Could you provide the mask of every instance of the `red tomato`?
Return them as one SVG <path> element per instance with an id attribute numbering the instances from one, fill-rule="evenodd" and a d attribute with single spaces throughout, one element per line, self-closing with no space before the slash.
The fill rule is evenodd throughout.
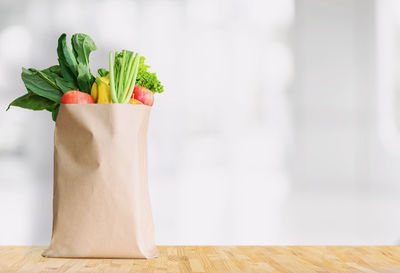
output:
<path id="1" fill-rule="evenodd" d="M 94 100 L 91 95 L 88 94 L 83 92 L 79 91 L 72 90 L 67 92 L 62 96 L 61 101 L 62 104 L 93 104 L 95 103 Z"/>
<path id="2" fill-rule="evenodd" d="M 139 101 L 146 105 L 151 106 L 153 105 L 154 101 L 154 97 L 153 92 L 146 88 L 141 86 L 137 86 L 135 85 L 133 93 L 134 99 Z"/>

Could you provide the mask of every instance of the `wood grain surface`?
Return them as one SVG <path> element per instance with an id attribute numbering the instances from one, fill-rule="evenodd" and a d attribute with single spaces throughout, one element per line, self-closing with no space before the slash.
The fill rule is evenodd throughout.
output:
<path id="1" fill-rule="evenodd" d="M 320 246 L 181 246 L 160 246 L 161 257 L 147 260 L 141 259 L 69 259 L 45 258 L 40 255 L 45 247 L 23 246 L 0 246 L 0 272 L 27 272 L 31 273 L 40 272 L 155 272 L 159 273 L 164 272 L 256 272 L 347 272 L 393 272 L 400 273 L 400 246 L 332 246 L 328 247 Z"/>

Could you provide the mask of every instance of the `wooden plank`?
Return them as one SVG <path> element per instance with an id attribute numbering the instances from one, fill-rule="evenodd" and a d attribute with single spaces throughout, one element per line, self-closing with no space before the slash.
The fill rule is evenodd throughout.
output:
<path id="1" fill-rule="evenodd" d="M 159 246 L 161 257 L 153 259 L 71 259 L 45 258 L 40 255 L 45 247 L 29 246 L 0 246 L 0 272 L 25 272 L 29 273 L 42 272 L 132 272 L 154 272 L 158 273 L 169 272 L 217 273 L 232 272 L 308 272 L 366 272 L 370 273 L 383 272 L 400 272 L 400 246 L 270 246 Z"/>

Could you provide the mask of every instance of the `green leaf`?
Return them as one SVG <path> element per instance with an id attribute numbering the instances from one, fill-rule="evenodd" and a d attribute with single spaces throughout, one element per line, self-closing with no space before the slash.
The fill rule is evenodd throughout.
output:
<path id="1" fill-rule="evenodd" d="M 57 86 L 60 86 L 59 87 L 63 93 L 65 93 L 72 90 L 77 90 L 77 87 L 74 82 L 70 82 L 60 77 L 59 78 L 55 78 L 55 83 L 56 81 Z"/>
<path id="2" fill-rule="evenodd" d="M 78 73 L 77 80 L 80 91 L 88 93 L 90 93 L 91 87 L 95 79 L 96 78 L 92 78 L 92 76 L 90 72 L 89 73 L 89 69 L 85 64 L 81 64 L 81 62 L 78 66 Z"/>
<path id="3" fill-rule="evenodd" d="M 63 77 L 68 81 L 75 81 L 76 77 L 78 74 L 77 66 L 77 62 L 75 56 L 72 51 L 68 46 L 66 40 L 66 34 L 64 33 L 59 37 L 58 41 L 58 45 L 57 49 L 58 59 L 61 69 Z"/>
<path id="4" fill-rule="evenodd" d="M 64 62 L 60 60 L 62 59 L 58 58 L 59 63 L 61 68 L 62 74 L 65 79 L 69 81 L 76 81 L 76 78 L 72 71 L 69 69 L 65 62 Z"/>
<path id="5" fill-rule="evenodd" d="M 46 98 L 55 102 L 59 102 L 63 94 L 61 88 L 57 86 L 56 82 L 43 72 L 37 70 L 32 68 L 28 69 L 23 68 L 22 71 L 21 77 L 26 87 L 29 91 L 38 95 Z"/>
<path id="6" fill-rule="evenodd" d="M 87 93 L 90 93 L 91 87 L 94 81 L 95 81 L 95 77 L 91 74 L 89 64 L 89 56 L 91 52 L 97 49 L 96 45 L 93 41 L 88 35 L 79 33 L 72 36 L 71 41 L 72 46 L 74 55 L 77 61 L 77 75 L 76 73 L 77 80 L 77 84 L 80 90 Z"/>
<path id="7" fill-rule="evenodd" d="M 157 78 L 157 77 L 156 73 L 154 73 L 148 72 L 148 68 L 150 68 L 150 66 L 149 66 L 144 63 L 145 59 L 144 57 L 141 57 L 139 64 L 138 73 L 136 80 L 136 85 L 145 87 L 146 88 L 150 90 L 154 93 L 161 93 L 165 90 L 163 90 L 163 86 L 161 83 Z"/>
<path id="8" fill-rule="evenodd" d="M 142 56 L 141 57 L 139 63 L 139 69 L 146 71 L 147 71 L 148 68 L 150 68 L 150 66 L 145 64 L 145 62 L 144 64 L 146 58 Z"/>
<path id="9" fill-rule="evenodd" d="M 53 81 L 54 81 L 58 88 L 64 93 L 71 90 L 76 90 L 77 88 L 76 84 L 72 81 L 68 81 L 66 80 L 62 77 L 61 68 L 59 65 L 55 65 L 41 71 L 41 72 L 45 74 Z"/>
<path id="10" fill-rule="evenodd" d="M 35 94 L 31 93 L 28 93 L 24 95 L 20 97 L 19 97 L 12 102 L 10 104 L 7 109 L 8 111 L 10 107 L 10 106 L 14 106 L 32 110 L 44 110 L 52 107 L 58 103 L 56 103 L 50 100 Z"/>
<path id="11" fill-rule="evenodd" d="M 59 76 L 57 77 L 62 77 L 62 73 L 61 68 L 59 65 L 54 65 L 46 69 L 42 70 L 41 71 L 47 75 L 54 77 Z"/>
<path id="12" fill-rule="evenodd" d="M 100 77 L 107 76 L 109 72 L 105 69 L 103 68 L 99 68 L 101 69 L 98 69 L 97 73 L 98 77 Z"/>
<path id="13" fill-rule="evenodd" d="M 58 115 L 60 104 L 58 104 L 52 109 L 51 113 L 52 111 L 52 117 L 53 121 L 56 121 Z"/>
<path id="14" fill-rule="evenodd" d="M 74 34 L 71 39 L 71 41 L 73 49 L 74 54 L 78 63 L 86 64 L 86 66 L 89 66 L 89 56 L 91 52 L 97 49 L 97 48 L 94 42 L 88 35 L 80 33 L 76 34 Z"/>

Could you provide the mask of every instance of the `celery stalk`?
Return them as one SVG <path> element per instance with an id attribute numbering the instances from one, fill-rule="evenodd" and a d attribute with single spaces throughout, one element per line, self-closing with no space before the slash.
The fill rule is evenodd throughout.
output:
<path id="1" fill-rule="evenodd" d="M 134 59 L 133 54 L 131 54 L 129 58 L 129 60 L 127 66 L 127 71 L 125 75 L 125 79 L 122 92 L 120 93 L 119 100 L 122 101 L 124 100 L 126 94 L 127 94 L 129 86 L 129 79 L 131 76 L 132 67 Z"/>
<path id="2" fill-rule="evenodd" d="M 129 93 L 129 89 L 131 84 L 131 81 L 133 77 L 134 71 L 133 67 L 135 58 L 134 59 L 134 55 L 132 55 L 129 62 L 129 68 L 128 66 L 129 73 L 128 71 L 127 76 L 125 80 L 125 86 L 121 96 L 120 99 L 121 102 L 125 101 L 125 99 L 128 93 Z"/>
<path id="3" fill-rule="evenodd" d="M 119 102 L 116 95 L 115 85 L 114 72 L 114 71 L 113 52 L 111 50 L 109 53 L 109 64 L 110 82 L 110 90 L 111 96 L 113 103 L 117 103 Z"/>
<path id="4" fill-rule="evenodd" d="M 140 55 L 137 53 L 135 56 L 135 57 L 132 69 L 131 74 L 133 74 L 130 78 L 127 83 L 129 86 L 129 91 L 124 100 L 123 103 L 128 103 L 131 97 L 134 90 L 135 82 L 136 84 L 136 79 L 138 72 L 138 68 L 140 59 Z"/>
<path id="5" fill-rule="evenodd" d="M 120 64 L 119 76 L 117 86 L 116 85 L 117 94 L 116 94 L 119 99 L 119 101 L 121 101 L 120 99 L 122 91 L 124 87 L 124 77 L 126 57 L 126 50 L 122 50 L 122 60 Z"/>

